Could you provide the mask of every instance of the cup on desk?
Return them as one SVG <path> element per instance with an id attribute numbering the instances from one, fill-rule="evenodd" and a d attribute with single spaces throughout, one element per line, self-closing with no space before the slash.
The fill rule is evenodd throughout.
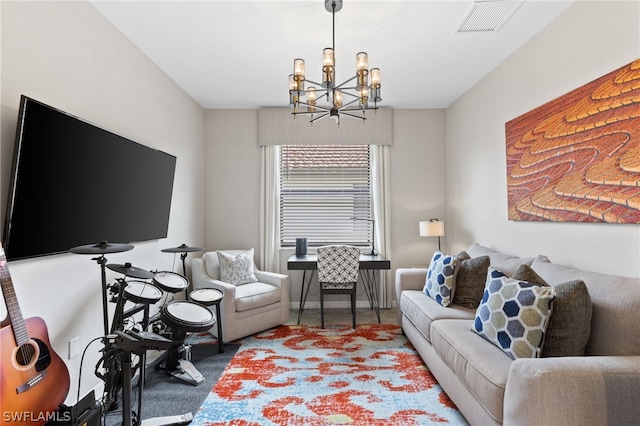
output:
<path id="1" fill-rule="evenodd" d="M 303 256 L 307 254 L 307 238 L 296 238 L 296 253 L 295 251 L 296 256 Z"/>

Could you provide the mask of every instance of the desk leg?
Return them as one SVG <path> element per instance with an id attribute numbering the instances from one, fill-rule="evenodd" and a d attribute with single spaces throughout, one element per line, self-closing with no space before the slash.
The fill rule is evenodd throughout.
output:
<path id="1" fill-rule="evenodd" d="M 297 324 L 299 325 L 300 323 L 306 302 L 307 297 L 310 289 L 312 280 L 315 272 L 315 270 L 311 270 L 307 280 L 307 270 L 304 270 L 301 284 L 301 288 L 299 305 L 298 320 Z M 305 284 L 307 288 L 305 293 Z"/>
<path id="2" fill-rule="evenodd" d="M 374 310 L 376 314 L 379 323 L 381 323 L 379 308 L 378 288 L 377 283 L 375 270 L 362 270 L 361 268 L 360 273 L 370 305 L 372 310 Z"/>

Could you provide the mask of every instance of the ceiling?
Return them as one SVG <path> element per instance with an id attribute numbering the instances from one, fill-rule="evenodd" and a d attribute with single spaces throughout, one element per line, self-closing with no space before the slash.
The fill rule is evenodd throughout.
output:
<path id="1" fill-rule="evenodd" d="M 332 18 L 321 0 L 269 1 L 265 0 L 205 1 L 104 1 L 90 0 L 92 4 L 135 45 L 204 108 L 256 108 L 288 105 L 288 75 L 292 73 L 294 58 L 305 58 L 307 79 L 321 81 L 321 50 L 332 45 Z M 475 2 L 459 0 L 368 1 L 364 0 L 344 0 L 343 8 L 335 16 L 336 79 L 340 83 L 355 74 L 355 54 L 363 50 L 368 53 L 370 67 L 380 67 L 382 79 L 382 106 L 397 108 L 446 108 L 522 45 L 537 34 L 571 4 L 570 0 L 525 0 L 499 31 L 465 32 L 455 31 Z"/>

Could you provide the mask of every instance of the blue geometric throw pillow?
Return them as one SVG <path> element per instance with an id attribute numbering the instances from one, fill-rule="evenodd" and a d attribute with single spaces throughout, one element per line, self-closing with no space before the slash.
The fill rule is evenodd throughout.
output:
<path id="1" fill-rule="evenodd" d="M 476 311 L 476 315 L 472 330 L 480 335 L 501 349 L 512 358 L 536 358 L 540 357 L 546 330 L 552 310 L 552 303 L 555 297 L 555 289 L 551 287 L 543 287 L 533 283 L 513 279 L 506 276 L 500 271 L 490 267 L 482 300 Z"/>
<path id="2" fill-rule="evenodd" d="M 429 267 L 423 292 L 446 308 L 453 300 L 455 288 L 454 289 L 455 279 L 455 269 L 457 260 L 456 256 L 446 255 L 437 250 L 433 256 Z"/>

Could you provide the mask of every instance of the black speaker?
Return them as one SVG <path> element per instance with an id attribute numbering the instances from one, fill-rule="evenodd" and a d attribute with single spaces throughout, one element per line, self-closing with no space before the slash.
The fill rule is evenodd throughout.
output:
<path id="1" fill-rule="evenodd" d="M 296 256 L 303 256 L 307 254 L 307 238 L 296 238 Z"/>

